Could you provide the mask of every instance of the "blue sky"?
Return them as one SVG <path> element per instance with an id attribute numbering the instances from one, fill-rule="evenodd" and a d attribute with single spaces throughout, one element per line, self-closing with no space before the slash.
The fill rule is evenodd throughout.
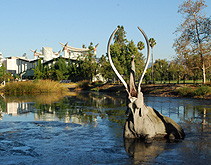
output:
<path id="1" fill-rule="evenodd" d="M 54 52 L 62 49 L 61 45 L 58 42 L 64 43 L 69 42 L 70 46 L 82 48 L 83 43 L 88 47 L 92 41 L 95 44 L 99 43 L 97 50 L 97 57 L 100 57 L 103 53 L 105 56 L 107 49 L 107 43 L 110 36 L 114 29 L 119 25 L 123 25 L 127 33 L 126 35 L 128 40 L 132 40 L 136 43 L 140 40 L 144 42 L 144 38 L 136 27 L 139 26 L 143 29 L 149 38 L 153 37 L 156 40 L 157 44 L 154 48 L 154 59 L 164 59 L 171 60 L 175 53 L 172 45 L 176 37 L 173 33 L 182 21 L 182 16 L 177 13 L 179 4 L 182 4 L 183 0 L 101 0 L 0 0 L 0 51 L 3 55 L 3 57 L 16 56 L 22 56 L 25 52 L 29 59 L 33 58 L 33 54 L 29 49 L 40 50 L 44 47 L 52 47 Z M 207 0 L 206 3 L 208 6 L 205 10 L 207 16 L 211 16 L 211 1 Z"/>

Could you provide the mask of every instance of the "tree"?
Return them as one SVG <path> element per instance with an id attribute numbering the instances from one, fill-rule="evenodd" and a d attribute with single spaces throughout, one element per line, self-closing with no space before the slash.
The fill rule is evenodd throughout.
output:
<path id="1" fill-rule="evenodd" d="M 89 47 L 89 51 L 82 54 L 78 58 L 75 62 L 71 64 L 69 63 L 70 66 L 68 67 L 69 73 L 69 77 L 72 77 L 80 79 L 87 79 L 91 81 L 92 81 L 93 78 L 95 74 L 96 76 L 97 70 L 97 63 L 95 58 L 94 51 L 93 43 L 91 42 Z M 84 44 L 83 47 L 85 48 Z"/>
<path id="2" fill-rule="evenodd" d="M 152 60 L 152 80 L 154 84 L 153 70 L 153 48 L 156 44 L 156 42 L 154 38 L 150 38 L 149 41 L 151 49 L 151 54 L 152 58 L 151 56 Z"/>
<path id="3" fill-rule="evenodd" d="M 137 74 L 136 75 L 136 76 L 140 76 L 143 71 L 144 67 L 144 62 L 145 60 L 142 52 L 141 52 L 145 47 L 144 43 L 141 41 L 140 40 L 137 44 L 137 48 L 140 52 L 135 59 L 135 65 L 137 66 L 135 66 Z M 146 81 L 147 79 L 148 81 L 148 75 L 150 74 L 145 74 Z M 138 78 L 140 77 L 135 77 Z"/>
<path id="4" fill-rule="evenodd" d="M 126 79 L 129 80 L 129 78 L 131 67 L 131 56 L 134 55 L 135 57 L 135 61 L 139 61 L 137 62 L 135 62 L 136 68 L 136 72 L 137 72 L 136 76 L 140 76 L 144 66 L 144 59 L 143 54 L 138 52 L 138 46 L 141 51 L 144 47 L 144 45 L 143 44 L 141 48 L 141 43 L 140 41 L 138 45 L 137 43 L 137 47 L 133 40 L 129 41 L 126 38 L 126 33 L 123 26 L 118 26 L 119 29 L 117 31 L 114 36 L 114 44 L 111 44 L 110 47 L 110 52 L 114 65 L 120 74 L 121 75 Z M 100 61 L 104 63 L 99 65 L 102 67 L 100 68 L 104 68 L 104 73 L 107 69 L 108 73 L 108 74 L 105 73 L 103 74 L 108 76 L 105 77 L 113 78 L 116 76 L 115 75 L 107 59 L 108 58 L 103 57 Z"/>
<path id="5" fill-rule="evenodd" d="M 0 68 L 0 81 L 2 82 L 3 81 L 7 81 L 14 80 L 14 78 L 12 74 L 11 73 L 7 73 L 6 70 L 6 68 L 3 63 L 2 66 Z"/>
<path id="6" fill-rule="evenodd" d="M 188 0 L 183 3 L 179 7 L 178 13 L 182 14 L 184 18 L 184 22 L 179 26 L 175 32 L 179 37 L 178 38 L 177 37 L 173 46 L 178 56 L 178 58 L 180 58 L 184 60 L 186 64 L 192 62 L 193 64 L 192 58 L 193 56 L 198 57 L 194 66 L 187 66 L 189 67 L 193 67 L 188 69 L 191 69 L 200 68 L 202 75 L 204 85 L 206 82 L 206 68 L 210 67 L 206 63 L 208 57 L 205 55 L 210 52 L 208 52 L 208 48 L 210 43 L 211 35 L 211 19 L 204 14 L 202 14 L 202 10 L 207 7 L 205 4 L 205 0 L 196 0 L 194 3 L 192 0 Z"/>
<path id="7" fill-rule="evenodd" d="M 160 59 L 156 60 L 153 67 L 154 67 L 155 79 L 157 80 L 161 80 L 161 82 L 162 84 L 162 80 L 167 80 L 168 78 L 168 63 L 166 59 Z"/>
<path id="8" fill-rule="evenodd" d="M 186 76 L 188 72 L 187 69 L 187 68 L 181 60 L 180 58 L 175 58 L 174 60 L 170 62 L 168 69 L 169 77 L 174 80 L 178 80 L 177 81 L 178 84 L 182 78 L 184 80 L 184 84 L 185 82 Z"/>
<path id="9" fill-rule="evenodd" d="M 123 26 L 118 26 L 118 28 L 119 28 L 114 36 L 114 44 L 111 44 L 110 49 L 111 56 L 114 64 L 116 68 L 119 72 L 121 75 L 126 76 L 127 74 L 127 64 L 128 64 L 127 60 L 128 58 L 126 53 L 127 45 L 126 45 L 128 41 L 127 41 L 126 37 L 126 33 Z M 109 70 L 112 72 L 112 78 L 114 78 L 116 77 L 113 71 Z"/>
<path id="10" fill-rule="evenodd" d="M 117 43 L 121 45 L 122 46 L 126 45 L 124 44 L 128 42 L 126 38 L 126 33 L 123 26 L 118 25 L 117 27 L 120 28 L 118 30 L 114 36 L 114 43 Z"/>
<path id="11" fill-rule="evenodd" d="M 140 78 L 142 71 L 143 73 L 144 65 L 144 58 L 142 53 L 140 52 L 139 54 L 138 50 L 138 46 L 137 48 L 132 40 L 127 44 L 127 48 L 126 52 L 127 56 L 126 55 L 127 59 L 126 57 L 127 63 L 127 73 L 128 77 L 131 69 L 131 56 L 134 55 L 135 57 L 135 63 L 136 79 Z M 143 44 L 142 46 L 142 50 L 144 48 Z M 139 43 L 141 42 L 140 40 Z"/>
<path id="12" fill-rule="evenodd" d="M 2 76 L 6 74 L 6 68 L 3 63 L 2 66 L 0 68 L 0 80 Z"/>
<path id="13" fill-rule="evenodd" d="M 99 60 L 99 71 L 104 78 L 108 79 L 112 79 L 114 75 L 110 64 L 106 56 L 102 55 L 100 59 Z"/>
<path id="14" fill-rule="evenodd" d="M 38 59 L 38 64 L 36 65 L 35 63 L 35 69 L 33 69 L 34 71 L 34 79 L 43 79 L 44 75 L 44 67 L 42 63 L 41 64 L 41 59 Z"/>
<path id="15" fill-rule="evenodd" d="M 54 79 L 55 77 L 55 80 L 60 80 L 67 79 L 68 77 L 66 60 L 62 58 L 59 58 L 57 62 L 54 64 L 55 75 Z"/>
<path id="16" fill-rule="evenodd" d="M 141 41 L 139 41 L 137 45 L 138 50 L 140 50 L 140 52 L 145 48 L 144 43 Z"/>

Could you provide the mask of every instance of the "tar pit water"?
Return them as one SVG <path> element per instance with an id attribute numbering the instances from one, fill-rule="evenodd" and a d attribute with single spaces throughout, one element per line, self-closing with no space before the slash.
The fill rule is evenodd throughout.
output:
<path id="1" fill-rule="evenodd" d="M 126 101 L 125 96 L 100 93 L 90 93 L 71 93 L 67 96 L 62 98 L 57 98 L 50 96 L 39 96 L 36 98 L 27 97 L 21 98 L 5 98 L 0 100 L 0 159 L 0 163 L 5 165 L 14 164 L 46 164 L 124 164 L 210 164 L 211 160 L 211 100 L 181 98 L 159 97 L 145 97 L 145 103 L 174 120 L 184 129 L 186 136 L 184 140 L 171 142 L 164 140 L 157 140 L 150 144 L 137 140 L 123 140 L 123 130 L 126 117 L 125 113 L 126 109 Z"/>

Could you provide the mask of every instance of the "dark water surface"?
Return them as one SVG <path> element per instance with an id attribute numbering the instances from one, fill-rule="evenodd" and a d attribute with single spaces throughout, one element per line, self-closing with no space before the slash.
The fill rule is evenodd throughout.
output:
<path id="1" fill-rule="evenodd" d="M 76 94 L 72 93 L 70 96 L 59 99 L 52 99 L 48 96 L 43 97 L 39 96 L 40 99 L 20 98 L 9 98 L 0 100 L 1 109 L 0 118 L 1 116 L 0 127 L 0 164 L 69 164 L 211 164 L 211 100 L 161 97 L 145 97 L 145 103 L 154 108 L 163 114 L 170 117 L 180 124 L 186 133 L 186 137 L 183 141 L 169 142 L 165 140 L 155 141 L 151 144 L 146 144 L 137 140 L 129 141 L 124 141 L 123 136 L 123 130 L 125 119 L 126 104 L 125 97 L 108 94 L 96 93 L 88 93 Z"/>

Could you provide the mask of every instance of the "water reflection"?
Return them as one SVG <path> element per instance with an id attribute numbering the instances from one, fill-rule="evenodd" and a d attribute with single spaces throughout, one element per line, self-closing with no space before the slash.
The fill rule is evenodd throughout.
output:
<path id="1" fill-rule="evenodd" d="M 125 96 L 114 96 L 105 94 L 84 92 L 79 94 L 75 93 L 70 93 L 69 96 L 63 97 L 64 96 L 47 95 L 41 95 L 37 97 L 24 97 L 0 99 L 0 118 L 3 119 L 4 114 L 15 116 L 30 113 L 34 113 L 34 121 L 61 121 L 67 123 L 75 123 L 83 125 L 95 123 L 93 124 L 97 125 L 97 116 L 103 118 L 108 117 L 108 120 L 113 122 L 118 123 L 124 124 L 126 105 L 125 100 Z M 209 126 L 211 122 L 211 107 L 208 101 L 204 100 L 192 99 L 166 98 L 154 97 L 146 97 L 145 100 L 146 104 L 150 106 L 179 123 L 195 123 L 202 124 L 203 130 Z"/>
<path id="2" fill-rule="evenodd" d="M 13 116 L 15 115 L 27 113 L 31 112 L 33 109 L 33 104 L 22 102 L 7 102 L 6 105 L 6 113 L 10 115 L 14 115 Z"/>
<path id="3" fill-rule="evenodd" d="M 121 113 L 126 110 L 125 97 L 123 96 L 111 96 L 104 94 L 94 93 L 90 93 L 81 93 L 80 94 L 72 93 L 66 97 L 52 95 L 50 96 L 42 95 L 37 97 L 15 98 L 14 97 L 5 99 L 6 100 L 1 99 L 0 102 L 1 108 L 0 106 L 1 114 L 4 112 L 9 115 L 19 115 L 32 112 L 36 114 L 34 118 L 35 120 L 50 121 L 56 121 L 60 120 L 65 122 L 69 122 L 74 121 L 78 123 L 91 123 L 96 120 L 97 115 L 98 116 L 102 117 L 109 116 L 109 120 L 116 122 L 122 122 L 117 118 L 123 117 L 125 113 Z M 168 98 L 150 97 L 146 97 L 145 102 L 150 106 L 157 110 L 166 116 L 170 117 L 177 122 L 184 123 L 203 123 L 204 126 L 209 124 L 211 121 L 211 108 L 208 102 L 202 100 L 203 106 L 199 100 L 189 99 Z"/>
<path id="4" fill-rule="evenodd" d="M 167 143 L 165 141 L 161 141 L 157 142 L 156 140 L 154 143 L 147 144 L 149 143 L 143 143 L 145 142 L 135 139 L 125 139 L 124 144 L 125 142 L 125 148 L 127 153 L 133 158 L 133 162 L 134 164 L 147 163 L 147 162 L 149 163 L 161 154 L 165 148 Z"/>
<path id="5" fill-rule="evenodd" d="M 50 155 L 54 156 L 59 153 L 44 153 L 42 146 L 39 148 L 38 137 L 47 137 L 52 139 L 48 141 L 49 147 L 55 146 L 55 142 L 61 144 L 57 146 L 62 155 L 69 153 L 68 161 L 73 154 L 79 152 L 76 148 L 81 148 L 82 155 L 81 159 L 92 158 L 88 164 L 101 163 L 114 163 L 114 160 L 121 161 L 122 157 L 125 162 L 122 164 L 126 164 L 130 161 L 135 164 L 144 163 L 160 163 L 164 162 L 171 163 L 182 163 L 186 162 L 193 163 L 197 162 L 206 163 L 211 155 L 211 107 L 210 100 L 179 98 L 149 97 L 145 97 L 145 103 L 154 108 L 166 116 L 168 116 L 180 124 L 184 130 L 186 134 L 185 140 L 179 143 L 169 143 L 165 141 L 157 141 L 151 144 L 146 144 L 137 140 L 129 141 L 123 141 L 122 134 L 125 121 L 126 101 L 125 96 L 113 95 L 98 93 L 83 93 L 70 93 L 67 97 L 59 96 L 46 96 L 15 98 L 10 98 L 0 99 L 0 117 L 2 121 L 0 128 L 0 140 L 5 138 L 12 137 L 12 139 L 26 140 L 24 145 L 33 146 L 40 155 L 44 155 L 41 158 L 42 162 L 45 156 Z M 24 129 L 24 134 L 21 132 L 14 137 L 3 131 L 4 129 L 15 132 Z M 33 142 L 29 143 L 28 139 L 37 137 Z M 18 121 L 18 123 L 8 123 L 3 121 Z M 36 134 L 32 136 L 30 130 L 34 130 Z M 28 123 L 21 124 L 19 121 L 27 121 Z M 0 145 L 4 147 L 5 143 L 0 141 Z M 71 128 L 76 127 L 74 126 L 82 128 L 77 130 Z M 114 159 L 108 158 L 105 162 L 105 155 Z M 19 128 L 14 131 L 14 125 Z M 71 139 L 74 143 L 68 144 Z M 11 149 L 7 154 L 13 153 Z M 48 127 L 51 131 L 47 130 Z M 63 150 L 66 145 L 67 147 Z"/>
<path id="6" fill-rule="evenodd" d="M 124 118 L 125 100 L 120 97 L 118 98 L 106 95 L 102 95 L 98 93 L 84 93 L 80 94 L 72 93 L 67 96 L 62 98 L 56 97 L 60 99 L 55 99 L 55 97 L 49 97 L 45 95 L 38 96 L 38 98 L 22 97 L 24 98 L 8 98 L 5 100 L 1 99 L 2 115 L 3 118 L 3 114 L 15 116 L 30 113 L 34 113 L 34 121 L 61 121 L 67 123 L 76 123 L 81 125 L 92 124 L 97 127 L 97 116 L 104 118 L 109 115 L 109 120 L 116 122 L 125 123 L 121 119 L 123 118 L 114 118 L 117 116 Z M 33 99 L 36 101 L 32 102 L 32 100 Z M 121 109 L 123 111 L 118 111 Z"/>

